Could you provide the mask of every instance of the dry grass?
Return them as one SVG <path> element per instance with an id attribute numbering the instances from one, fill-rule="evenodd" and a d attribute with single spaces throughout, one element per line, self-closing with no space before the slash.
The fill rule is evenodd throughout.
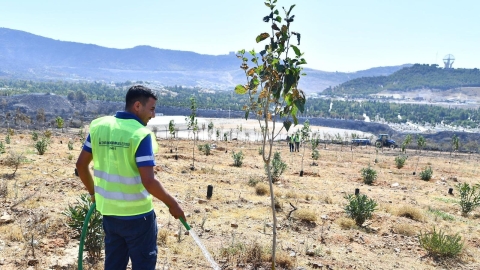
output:
<path id="1" fill-rule="evenodd" d="M 393 159 L 399 151 L 386 150 L 376 153 L 374 148 L 347 148 L 329 144 L 326 149 L 320 147 L 321 156 L 316 167 L 304 163 L 304 176 L 299 178 L 300 155 L 290 152 L 284 143 L 275 144 L 274 150 L 279 151 L 288 168 L 274 187 L 277 211 L 277 269 L 312 269 L 312 262 L 320 262 L 334 269 L 348 269 L 355 265 L 356 269 L 367 269 L 373 265 L 379 269 L 437 269 L 444 264 L 424 255 L 425 251 L 418 248 L 415 236 L 421 231 L 430 231 L 433 227 L 461 235 L 465 242 L 468 253 L 460 264 L 466 269 L 480 269 L 480 215 L 478 210 L 467 217 L 462 217 L 457 203 L 459 195 L 447 195 L 448 188 L 459 182 L 476 183 L 480 156 L 459 154 L 455 157 L 445 153 L 423 151 L 417 168 L 432 166 L 435 178 L 428 183 L 411 174 L 414 169 L 410 164 L 398 170 Z M 215 260 L 226 269 L 249 269 L 258 268 L 269 269 L 272 238 L 272 216 L 270 198 L 262 161 L 258 153 L 259 143 L 232 142 L 216 142 L 229 152 L 214 150 L 210 156 L 195 154 L 195 170 L 190 170 L 193 142 L 185 140 L 177 140 L 178 161 L 166 146 L 156 156 L 157 165 L 155 174 L 165 187 L 181 204 L 187 215 L 187 220 Z M 0 198 L 0 217 L 5 211 L 15 219 L 11 224 L 0 224 L 1 269 L 28 269 L 27 263 L 33 256 L 27 251 L 22 234 L 23 222 L 36 213 L 42 212 L 48 214 L 42 224 L 50 224 L 35 255 L 40 260 L 37 269 L 52 268 L 53 253 L 65 260 L 71 259 L 71 265 L 53 267 L 55 269 L 74 269 L 76 262 L 75 255 L 78 251 L 78 235 L 74 235 L 65 224 L 65 217 L 61 214 L 69 204 L 74 204 L 79 195 L 86 192 L 80 180 L 73 175 L 75 162 L 81 145 L 77 129 L 64 134 L 53 130 L 50 144 L 45 155 L 39 156 L 33 147 L 30 133 L 15 130 L 11 144 L 5 146 L 7 153 L 13 151 L 24 154 L 26 162 L 20 165 L 13 180 L 0 180 L 8 194 Z M 156 199 L 154 205 L 157 214 L 159 254 L 157 269 L 211 269 L 192 237 L 182 234 L 178 240 L 179 223 L 169 215 L 168 209 Z M 345 217 L 345 194 L 353 194 L 356 188 L 380 204 L 364 228 L 357 228 L 354 221 Z M 369 164 L 379 173 L 375 185 L 367 186 L 362 183 L 360 170 Z M 231 151 L 241 151 L 246 155 L 242 168 L 232 167 Z M 314 246 L 322 251 L 321 257 L 309 256 L 304 252 Z M 0 163 L 0 175 L 12 175 L 12 168 Z M 223 254 L 222 248 L 243 245 L 242 249 Z M 206 200 L 207 185 L 214 185 L 213 198 Z M 74 141 L 74 150 L 69 150 L 66 143 L 70 138 Z M 418 158 L 414 150 L 408 150 L 412 160 Z M 83 269 L 103 269 L 101 264 Z M 1 154 L 1 161 L 9 154 Z M 51 244 L 65 241 L 65 245 Z M 169 145 L 162 140 L 160 145 Z M 306 157 L 311 154 L 307 148 Z"/>
<path id="2" fill-rule="evenodd" d="M 396 209 L 395 214 L 400 217 L 405 217 L 413 220 L 422 222 L 425 220 L 425 216 L 423 212 L 419 209 L 410 205 L 402 205 Z"/>
<path id="3" fill-rule="evenodd" d="M 350 218 L 346 217 L 341 217 L 337 219 L 336 218 L 335 222 L 340 228 L 344 230 L 348 230 L 352 229 L 357 228 L 357 226 L 354 220 Z"/>
<path id="4" fill-rule="evenodd" d="M 299 209 L 294 213 L 294 217 L 302 221 L 309 222 L 315 222 L 317 219 L 317 215 L 314 210 L 302 208 L 303 209 Z"/>
<path id="5" fill-rule="evenodd" d="M 396 223 L 398 224 L 394 224 L 393 229 L 394 232 L 402 235 L 409 236 L 414 236 L 419 234 L 420 232 L 419 230 L 412 225 L 411 225 L 407 223 Z"/>
<path id="6" fill-rule="evenodd" d="M 261 196 L 269 194 L 269 189 L 268 185 L 267 185 L 263 183 L 258 183 L 255 187 L 255 193 L 260 196 Z"/>

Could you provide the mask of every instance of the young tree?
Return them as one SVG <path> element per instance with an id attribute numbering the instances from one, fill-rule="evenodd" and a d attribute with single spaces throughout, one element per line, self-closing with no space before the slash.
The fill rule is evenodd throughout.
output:
<path id="1" fill-rule="evenodd" d="M 189 130 L 191 129 L 193 133 L 193 138 L 194 142 L 193 149 L 192 165 L 191 169 L 193 170 L 195 169 L 194 162 L 195 157 L 196 137 L 197 136 L 199 130 L 198 123 L 196 117 L 196 113 L 197 109 L 196 100 L 194 96 L 193 95 L 190 99 L 191 105 L 191 113 L 189 117 L 185 118 L 186 122 L 187 122 L 187 126 Z"/>
<path id="2" fill-rule="evenodd" d="M 175 125 L 174 120 L 170 120 L 169 123 L 168 128 L 170 136 L 170 142 L 171 140 L 170 147 L 171 147 L 170 151 L 172 151 L 173 145 L 173 138 L 177 137 L 175 135 Z"/>
<path id="3" fill-rule="evenodd" d="M 262 157 L 265 164 L 269 182 L 271 205 L 273 220 L 272 259 L 272 269 L 275 269 L 276 240 L 277 234 L 276 229 L 277 225 L 271 168 L 273 142 L 283 128 L 288 131 L 292 124 L 289 119 L 291 115 L 294 124 L 298 124 L 297 112 L 303 112 L 306 99 L 302 90 L 298 89 L 298 84 L 302 70 L 301 65 L 306 64 L 303 54 L 298 47 L 300 43 L 300 33 L 292 31 L 291 27 L 294 17 L 291 13 L 295 5 L 284 10 L 284 17 L 279 16 L 279 11 L 276 7 L 277 0 L 269 0 L 264 3 L 269 9 L 269 14 L 262 19 L 270 25 L 271 33 L 263 32 L 256 37 L 256 42 L 268 41 L 264 50 L 260 51 L 260 56 L 253 50 L 249 51 L 253 67 L 249 66 L 250 62 L 244 50 L 239 51 L 237 57 L 242 60 L 241 68 L 245 71 L 246 83 L 237 85 L 234 90 L 238 94 L 248 94 L 248 101 L 244 107 L 246 120 L 251 112 L 255 115 L 262 129 Z M 279 128 L 275 126 L 277 120 L 283 120 L 283 126 Z M 296 37 L 297 45 L 290 44 L 292 37 Z"/>
<path id="4" fill-rule="evenodd" d="M 63 131 L 64 121 L 62 117 L 58 116 L 57 116 L 55 120 L 57 127 L 58 128 L 62 129 L 62 133 Z"/>
<path id="5" fill-rule="evenodd" d="M 214 127 L 214 125 L 212 121 L 210 121 L 208 125 L 208 137 L 210 141 L 212 138 Z"/>
<path id="6" fill-rule="evenodd" d="M 459 150 L 459 146 L 460 142 L 459 138 L 455 133 L 452 138 L 452 149 L 455 153 L 455 157 L 456 156 L 456 152 Z"/>
<path id="7" fill-rule="evenodd" d="M 304 123 L 302 128 L 300 131 L 300 135 L 301 141 L 303 148 L 302 160 L 301 165 L 301 172 L 303 172 L 303 165 L 305 153 L 306 145 L 310 138 L 310 133 L 311 131 L 309 123 L 309 122 L 308 118 Z"/>

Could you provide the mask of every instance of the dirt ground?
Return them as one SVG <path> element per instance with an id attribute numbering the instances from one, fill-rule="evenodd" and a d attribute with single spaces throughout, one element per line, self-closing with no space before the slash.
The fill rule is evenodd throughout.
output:
<path id="1" fill-rule="evenodd" d="M 480 157 L 476 155 L 452 155 L 445 153 L 407 150 L 408 158 L 404 167 L 397 170 L 394 159 L 400 154 L 399 150 L 376 151 L 373 147 L 348 147 L 328 144 L 319 146 L 320 158 L 313 163 L 310 148 L 291 153 L 285 142 L 276 142 L 274 147 L 288 167 L 273 188 L 277 202 L 277 269 L 480 269 L 480 230 L 478 209 L 467 216 L 461 216 L 457 189 L 450 196 L 447 191 L 459 183 L 478 183 L 478 162 Z M 268 256 L 272 241 L 272 215 L 269 195 L 256 195 L 260 185 L 267 184 L 262 158 L 259 154 L 260 143 L 253 141 L 234 141 L 230 142 L 198 141 L 196 145 L 209 143 L 217 145 L 208 156 L 199 151 L 192 140 L 182 139 L 171 141 L 159 139 L 161 150 L 156 156 L 156 175 L 170 193 L 178 199 L 187 214 L 187 221 L 222 269 L 254 269 L 253 262 L 260 261 L 256 269 L 269 269 Z M 0 269 L 77 269 L 78 237 L 66 224 L 68 219 L 61 213 L 76 203 L 80 195 L 86 192 L 81 182 L 74 174 L 75 161 L 83 144 L 76 129 L 64 133 L 55 130 L 45 155 L 37 155 L 30 131 L 15 131 L 9 144 L 5 144 L 6 131 L 1 131 L 0 140 L 4 142 L 6 153 L 0 155 Z M 167 208 L 159 201 L 155 200 L 159 229 L 159 253 L 157 269 L 212 269 L 191 236 L 186 235 L 179 222 L 169 216 Z M 464 249 L 459 257 L 448 259 L 437 258 L 429 255 L 419 244 L 418 234 L 431 231 L 434 227 L 450 235 L 458 233 L 464 243 Z M 354 193 L 356 188 L 378 203 L 378 208 L 362 227 L 354 226 L 346 216 L 344 208 L 347 203 L 345 195 Z M 379 176 L 373 185 L 364 185 L 360 170 L 371 165 Z M 22 154 L 24 158 L 13 176 L 15 168 L 4 163 L 10 153 Z M 103 269 L 101 260 L 95 263 L 84 253 L 84 269 Z M 418 175 L 427 165 L 433 169 L 433 179 L 425 182 Z M 232 152 L 243 152 L 245 158 L 241 167 L 233 166 Z M 255 257 L 252 247 L 258 247 L 265 253 L 261 258 Z M 213 186 L 213 195 L 210 200 L 206 198 L 208 184 Z M 74 141 L 74 150 L 68 150 L 67 142 Z M 195 148 L 194 170 L 190 169 Z"/>

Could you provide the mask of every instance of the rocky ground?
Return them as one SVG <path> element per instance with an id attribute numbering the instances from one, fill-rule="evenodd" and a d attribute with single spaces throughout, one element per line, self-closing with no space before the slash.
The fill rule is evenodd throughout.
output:
<path id="1" fill-rule="evenodd" d="M 277 142 L 274 147 L 288 167 L 274 187 L 277 209 L 277 269 L 480 269 L 480 238 L 479 211 L 474 211 L 465 217 L 460 214 L 459 195 L 455 188 L 451 196 L 447 191 L 459 183 L 478 183 L 478 155 L 451 155 L 447 153 L 407 150 L 408 159 L 403 169 L 396 168 L 394 159 L 401 153 L 396 150 L 377 151 L 370 147 L 351 148 L 338 145 L 319 145 L 320 157 L 315 163 L 311 158 L 311 150 L 290 153 L 285 143 Z M 269 194 L 258 195 L 267 182 L 258 143 L 241 141 L 223 142 L 199 141 L 200 146 L 209 143 L 217 145 L 207 157 L 189 139 L 171 141 L 160 139 L 161 150 L 157 155 L 156 176 L 180 202 L 187 214 L 187 221 L 222 269 L 255 269 L 267 269 L 272 239 L 272 215 Z M 74 174 L 74 164 L 82 145 L 78 130 L 70 129 L 68 133 L 54 131 L 46 153 L 38 156 L 30 131 L 15 131 L 9 144 L 5 143 L 6 130 L 1 133 L 0 141 L 4 142 L 6 153 L 0 155 L 0 269 L 77 269 L 78 235 L 66 225 L 67 217 L 62 214 L 68 206 L 77 204 L 79 196 L 86 193 L 80 181 Z M 157 269 L 210 269 L 210 265 L 191 237 L 186 235 L 179 222 L 169 217 L 167 208 L 157 199 L 155 205 L 159 228 L 159 255 Z M 419 243 L 418 234 L 431 231 L 434 227 L 450 235 L 459 234 L 464 244 L 463 252 L 456 258 L 440 258 L 430 255 Z M 345 215 L 346 195 L 353 194 L 356 189 L 378 202 L 378 206 L 372 217 L 359 228 Z M 370 165 L 377 173 L 379 178 L 371 185 L 364 184 L 360 171 Z M 101 259 L 95 263 L 85 252 L 84 269 L 102 269 Z M 429 181 L 420 180 L 419 174 L 427 165 L 433 169 L 433 178 Z M 245 158 L 241 167 L 233 166 L 232 152 L 243 152 Z M 7 162 L 10 155 L 23 155 L 17 171 Z M 213 197 L 206 199 L 207 185 L 213 185 Z M 72 151 L 67 148 L 68 140 L 74 142 Z M 196 156 L 193 162 L 193 148 Z M 299 174 L 303 167 L 303 177 Z"/>

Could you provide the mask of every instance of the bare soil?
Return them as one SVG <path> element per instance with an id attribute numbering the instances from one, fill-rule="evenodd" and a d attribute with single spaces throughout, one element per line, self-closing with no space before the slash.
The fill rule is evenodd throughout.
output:
<path id="1" fill-rule="evenodd" d="M 289 167 L 274 185 L 274 193 L 277 200 L 277 269 L 479 269 L 480 247 L 479 211 L 475 211 L 467 216 L 461 216 L 458 193 L 455 188 L 452 196 L 447 191 L 459 183 L 478 184 L 478 155 L 451 155 L 447 153 L 407 151 L 408 158 L 404 167 L 397 170 L 394 160 L 400 150 L 377 151 L 372 147 L 342 147 L 338 145 L 319 145 L 320 157 L 313 166 L 310 149 L 290 153 L 285 142 L 276 142 L 274 146 Z M 171 142 L 160 139 L 161 150 L 156 156 L 156 175 L 170 193 L 178 199 L 187 214 L 188 222 L 222 269 L 254 269 L 252 247 L 259 246 L 265 252 L 256 269 L 269 269 L 268 256 L 272 240 L 272 214 L 269 195 L 258 195 L 252 183 L 267 184 L 258 142 L 235 141 L 231 142 L 200 141 L 196 144 L 212 143 L 218 145 L 207 157 L 195 147 L 194 170 L 191 170 L 194 145 L 192 140 L 179 139 L 172 144 L 179 150 L 170 152 Z M 80 180 L 74 174 L 75 162 L 82 145 L 76 129 L 66 133 L 55 131 L 45 155 L 38 155 L 29 131 L 15 131 L 10 144 L 5 144 L 6 152 L 0 158 L 0 269 L 77 269 L 78 236 L 66 225 L 67 219 L 63 213 L 69 205 L 75 205 L 80 195 L 86 192 Z M 157 269 L 210 269 L 209 264 L 190 236 L 186 235 L 179 222 L 169 216 L 167 208 L 159 201 L 155 200 L 159 229 L 159 253 Z M 435 227 L 449 235 L 460 234 L 465 246 L 460 256 L 448 259 L 431 256 L 419 244 L 418 233 L 431 231 Z M 367 220 L 362 227 L 354 226 L 345 214 L 346 194 L 353 194 L 356 188 L 380 204 L 371 219 Z M 24 159 L 13 177 L 14 169 L 4 163 L 10 151 L 23 154 Z M 364 185 L 360 170 L 370 166 L 378 172 L 378 178 L 373 185 Z M 90 258 L 84 258 L 84 269 L 102 269 L 102 259 L 96 262 Z M 433 179 L 426 181 L 420 180 L 419 174 L 427 165 L 433 168 Z M 246 155 L 241 167 L 234 167 L 232 153 L 241 151 Z M 213 185 L 213 197 L 206 199 L 207 185 Z M 33 248 L 26 235 L 35 235 Z M 74 140 L 74 150 L 68 150 L 67 143 Z M 6 132 L 2 131 L 0 138 L 4 143 Z M 32 221 L 38 233 L 32 234 Z M 402 215 L 406 210 L 417 215 Z M 303 178 L 298 174 L 303 167 Z"/>

